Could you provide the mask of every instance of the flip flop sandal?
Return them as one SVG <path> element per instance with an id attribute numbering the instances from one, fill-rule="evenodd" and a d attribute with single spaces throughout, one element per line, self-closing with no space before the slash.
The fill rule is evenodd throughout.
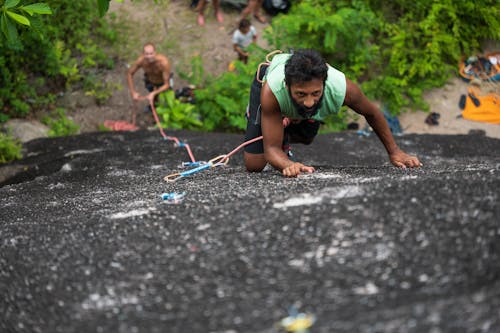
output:
<path id="1" fill-rule="evenodd" d="M 459 103 L 458 105 L 461 110 L 464 110 L 466 103 L 466 95 L 463 94 L 460 96 Z"/>
<path id="2" fill-rule="evenodd" d="M 480 102 L 473 94 L 469 93 L 468 95 L 471 99 L 476 107 L 479 107 L 481 103 Z"/>

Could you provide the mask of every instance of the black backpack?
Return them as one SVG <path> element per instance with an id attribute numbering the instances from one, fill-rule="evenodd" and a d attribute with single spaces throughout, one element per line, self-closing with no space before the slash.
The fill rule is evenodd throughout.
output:
<path id="1" fill-rule="evenodd" d="M 289 10 L 291 6 L 291 2 L 288 0 L 264 0 L 263 4 L 263 8 L 265 9 L 267 13 L 273 16 L 274 16 L 280 13 L 287 13 Z"/>

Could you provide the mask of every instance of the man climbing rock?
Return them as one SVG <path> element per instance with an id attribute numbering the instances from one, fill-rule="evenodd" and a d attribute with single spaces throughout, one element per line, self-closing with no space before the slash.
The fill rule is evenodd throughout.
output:
<path id="1" fill-rule="evenodd" d="M 337 113 L 345 105 L 364 116 L 383 144 L 393 165 L 403 168 L 421 166 L 419 159 L 404 152 L 397 146 L 382 112 L 363 93 L 360 88 L 351 81 L 341 72 L 327 64 L 318 52 L 311 50 L 299 50 L 292 54 L 276 54 L 267 68 L 262 66 L 251 87 L 249 107 L 247 114 L 246 141 L 263 135 L 263 140 L 245 146 L 244 159 L 247 170 L 253 172 L 261 172 L 268 162 L 286 177 L 297 177 L 301 172 L 313 173 L 315 168 L 291 160 L 287 152 L 287 143 L 296 143 L 311 144 L 317 134 L 321 121 L 330 114 Z"/>

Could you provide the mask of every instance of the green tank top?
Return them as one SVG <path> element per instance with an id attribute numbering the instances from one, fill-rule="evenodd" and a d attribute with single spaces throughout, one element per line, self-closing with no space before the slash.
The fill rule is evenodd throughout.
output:
<path id="1" fill-rule="evenodd" d="M 278 54 L 273 57 L 271 63 L 266 72 L 264 79 L 277 99 L 283 116 L 293 119 L 300 119 L 304 118 L 295 110 L 291 97 L 285 84 L 285 74 L 284 69 L 286 62 L 291 55 L 289 54 Z M 328 65 L 327 79 L 325 83 L 324 94 L 321 107 L 319 109 L 317 114 L 311 118 L 321 121 L 329 115 L 339 112 L 345 98 L 346 90 L 346 79 L 344 73 Z"/>

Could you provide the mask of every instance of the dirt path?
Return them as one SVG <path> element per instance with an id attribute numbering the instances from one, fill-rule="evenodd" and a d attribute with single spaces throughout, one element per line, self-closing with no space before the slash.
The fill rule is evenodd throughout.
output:
<path id="1" fill-rule="evenodd" d="M 231 42 L 231 34 L 234 30 L 239 16 L 239 10 L 223 7 L 224 23 L 220 24 L 215 19 L 212 6 L 208 5 L 206 12 L 206 25 L 202 28 L 195 23 L 197 15 L 189 6 L 189 0 L 171 0 L 164 6 L 155 5 L 151 2 L 133 2 L 125 0 L 122 4 L 112 0 L 108 20 L 114 16 L 125 19 L 127 23 L 123 33 L 127 35 L 126 42 L 121 44 L 117 48 L 124 62 L 118 63 L 114 70 L 108 72 L 105 77 L 105 81 L 119 84 L 123 88 L 114 91 L 110 100 L 101 106 L 89 103 L 88 99 L 75 97 L 77 102 L 73 102 L 71 117 L 81 126 L 81 132 L 97 131 L 105 119 L 120 120 L 130 120 L 132 110 L 136 110 L 138 124 L 142 127 L 150 126 L 152 118 L 149 114 L 142 112 L 144 104 L 132 105 L 126 82 L 127 63 L 133 62 L 140 53 L 142 45 L 147 42 L 155 43 L 159 52 L 167 55 L 172 63 L 175 75 L 174 88 L 179 88 L 188 84 L 179 77 L 179 72 L 187 72 L 191 69 L 189 61 L 194 55 L 201 55 L 205 72 L 215 74 L 219 74 L 226 70 L 228 65 L 235 57 Z M 466 134 L 473 130 L 483 130 L 488 136 L 500 138 L 500 126 L 491 124 L 470 121 L 460 118 L 459 97 L 466 92 L 467 84 L 455 77 L 443 88 L 428 91 L 425 98 L 430 103 L 431 111 L 440 114 L 439 126 L 431 126 L 424 123 L 428 113 L 419 111 L 406 113 L 400 116 L 400 121 L 405 133 Z M 259 35 L 258 45 L 266 46 L 262 33 L 266 25 L 253 20 Z M 141 72 L 135 75 L 135 85 L 144 92 Z M 79 100 L 88 101 L 79 104 Z M 267 15 L 268 20 L 273 19 Z"/>

